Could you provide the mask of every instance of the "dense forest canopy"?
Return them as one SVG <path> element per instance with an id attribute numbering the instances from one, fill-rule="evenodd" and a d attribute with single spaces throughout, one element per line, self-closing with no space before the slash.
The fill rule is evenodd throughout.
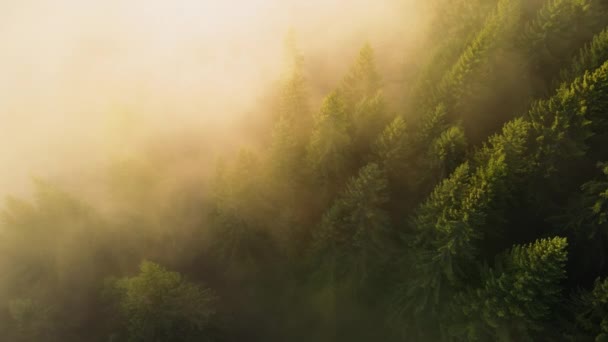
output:
<path id="1" fill-rule="evenodd" d="M 608 2 L 602 0 L 434 0 L 413 2 L 428 26 L 417 31 L 416 48 L 409 46 L 399 70 L 393 70 L 370 38 L 357 41 L 358 54 L 334 65 L 345 65 L 339 77 L 328 77 L 300 43 L 297 27 L 284 33 L 281 77 L 273 83 L 253 116 L 240 118 L 251 131 L 246 139 L 231 132 L 238 148 L 221 150 L 204 159 L 193 146 L 213 143 L 213 139 L 179 134 L 149 138 L 152 144 L 118 156 L 111 164 L 94 164 L 104 176 L 98 183 L 76 182 L 82 190 L 42 177 L 34 179 L 32 195 L 8 195 L 0 210 L 0 340 L 21 342 L 40 341 L 160 342 L 199 341 L 608 341 Z M 69 179 L 87 179 L 86 175 L 72 172 Z M 234 102 L 241 95 L 234 84 Z"/>

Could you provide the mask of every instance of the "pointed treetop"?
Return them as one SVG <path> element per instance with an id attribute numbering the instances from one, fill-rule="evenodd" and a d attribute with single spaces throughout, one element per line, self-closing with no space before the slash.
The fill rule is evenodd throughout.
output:
<path id="1" fill-rule="evenodd" d="M 356 102 L 362 98 L 374 96 L 377 91 L 381 89 L 381 78 L 375 66 L 375 54 L 373 49 L 369 43 L 366 43 L 361 49 L 355 63 L 351 68 L 349 72 L 343 80 L 343 88 L 349 100 Z"/>

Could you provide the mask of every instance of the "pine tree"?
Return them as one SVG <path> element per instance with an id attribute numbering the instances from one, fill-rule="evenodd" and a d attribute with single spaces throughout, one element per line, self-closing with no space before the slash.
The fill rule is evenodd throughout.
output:
<path id="1" fill-rule="evenodd" d="M 466 98 L 471 96 L 470 80 L 471 76 L 482 66 L 486 63 L 493 50 L 503 42 L 510 39 L 514 33 L 518 23 L 521 19 L 521 4 L 519 0 L 500 0 L 495 10 L 488 18 L 483 28 L 439 83 L 434 103 L 442 102 L 446 104 L 449 113 Z"/>
<path id="2" fill-rule="evenodd" d="M 0 254 L 4 256 L 0 261 L 0 266 L 4 275 L 0 287 L 0 299 L 5 305 L 12 300 L 13 327 L 24 330 L 20 334 L 41 336 L 29 336 L 36 340 L 43 339 L 51 341 L 60 340 L 61 333 L 74 333 L 78 327 L 93 316 L 87 310 L 92 301 L 88 294 L 96 288 L 104 270 L 93 266 L 103 266 L 116 262 L 114 254 L 120 250 L 119 246 L 110 245 L 106 234 L 108 226 L 97 212 L 92 207 L 56 186 L 45 181 L 35 180 L 33 198 L 29 200 L 9 197 L 5 206 L 0 212 Z M 80 314 L 74 317 L 73 311 L 57 310 L 61 306 L 69 307 Z M 122 241 L 126 246 L 129 242 L 129 232 L 124 232 Z M 103 263 L 100 262 L 100 256 L 104 256 Z"/>
<path id="3" fill-rule="evenodd" d="M 222 163 L 219 164 L 215 179 L 210 217 L 210 237 L 208 242 L 213 253 L 216 257 L 227 265 L 226 270 L 231 271 L 243 270 L 242 264 L 247 264 L 251 268 L 272 252 L 272 244 L 267 231 L 263 230 L 262 223 L 268 211 L 268 203 L 263 200 L 262 193 L 258 187 L 263 184 L 259 181 L 260 171 L 257 157 L 251 152 L 247 150 L 242 150 L 234 164 L 230 168 Z"/>
<path id="4" fill-rule="evenodd" d="M 534 157 L 534 162 L 543 167 L 547 173 L 553 172 L 558 166 L 559 160 L 583 156 L 587 148 L 587 143 L 592 136 L 602 131 L 605 126 L 605 120 L 603 114 L 608 104 L 608 61 L 592 73 L 588 72 L 582 77 L 577 78 L 571 85 L 563 85 L 550 100 L 537 102 L 527 114 L 536 137 L 536 153 Z"/>
<path id="5" fill-rule="evenodd" d="M 386 101 L 382 92 L 381 78 L 376 68 L 374 51 L 369 44 L 365 44 L 360 51 L 356 61 L 342 81 L 340 89 L 343 96 L 350 134 L 352 141 L 352 154 L 358 157 L 356 161 L 358 167 L 368 162 L 364 159 L 370 152 L 370 146 L 388 123 L 390 119 Z"/>
<path id="6" fill-rule="evenodd" d="M 422 118 L 419 124 L 413 126 L 420 127 L 418 140 L 415 149 L 428 151 L 428 146 L 452 125 L 457 123 L 466 115 L 467 120 L 463 121 L 465 132 L 475 131 L 473 143 L 477 142 L 481 135 L 476 132 L 486 128 L 487 117 L 479 117 L 475 115 L 486 115 L 486 110 L 480 111 L 484 104 L 477 103 L 481 98 L 485 100 L 489 95 L 478 93 L 487 87 L 482 85 L 488 81 L 483 78 L 493 66 L 496 58 L 504 48 L 510 46 L 517 32 L 518 25 L 523 19 L 523 12 L 521 0 L 500 0 L 482 27 L 471 40 L 460 56 L 437 83 L 433 92 L 429 95 L 420 94 L 421 97 L 427 96 L 426 105 L 416 109 L 422 111 Z M 434 186 L 441 175 L 429 175 L 424 173 L 425 180 L 420 182 L 422 189 Z M 428 160 L 429 155 L 424 155 L 417 164 L 422 165 L 419 169 L 433 163 L 434 155 Z M 455 160 L 456 165 L 464 160 Z M 492 121 L 499 121 L 494 118 Z"/>
<path id="7" fill-rule="evenodd" d="M 269 176 L 277 182 L 291 182 L 296 181 L 301 178 L 301 172 L 303 165 L 303 152 L 294 133 L 295 129 L 293 120 L 285 117 L 280 117 L 273 130 L 272 139 L 272 144 L 270 147 L 270 158 L 269 163 L 270 169 Z"/>
<path id="8" fill-rule="evenodd" d="M 343 95 L 339 91 L 335 91 L 326 97 L 319 113 L 314 117 L 315 121 L 314 129 L 308 146 L 307 153 L 308 164 L 312 172 L 312 176 L 315 181 L 325 185 L 334 184 L 348 175 L 348 171 L 352 162 L 351 149 L 352 140 L 348 133 L 349 131 L 349 124 Z"/>
<path id="9" fill-rule="evenodd" d="M 382 254 L 384 241 L 387 236 L 389 225 L 389 219 L 384 207 L 388 201 L 387 186 L 387 181 L 384 173 L 377 164 L 371 163 L 360 169 L 357 177 L 351 179 L 342 194 L 336 198 L 332 206 L 324 215 L 313 245 L 313 254 L 320 259 L 322 264 L 327 265 L 333 278 L 342 279 L 349 277 L 357 282 L 364 282 L 374 270 L 374 265 L 377 265 Z"/>
<path id="10" fill-rule="evenodd" d="M 408 97 L 412 104 L 409 108 L 415 109 L 432 107 L 433 104 L 429 102 L 437 85 L 449 69 L 458 59 L 475 35 L 483 26 L 490 12 L 495 8 L 497 0 L 476 0 L 472 1 L 435 1 L 433 8 L 434 16 L 431 35 L 434 46 L 427 57 L 423 59 L 422 65 L 416 76 L 413 86 Z"/>
<path id="11" fill-rule="evenodd" d="M 520 44 L 525 51 L 527 60 L 536 76 L 542 78 L 548 84 L 555 78 L 555 74 L 569 61 L 577 49 L 590 40 L 596 33 L 607 25 L 608 6 L 601 0 L 553 0 L 547 2 L 539 11 L 536 18 L 530 23 L 521 38 Z"/>
<path id="12" fill-rule="evenodd" d="M 574 309 L 577 326 L 577 330 L 574 335 L 572 340 L 593 340 L 599 342 L 603 342 L 608 340 L 608 279 L 596 279 L 593 289 L 588 292 L 584 292 L 576 299 Z"/>
<path id="13" fill-rule="evenodd" d="M 49 307 L 41 304 L 29 298 L 19 298 L 8 301 L 8 310 L 13 323 L 16 328 L 16 338 L 18 341 L 31 342 L 43 340 L 50 341 L 59 341 L 55 329 L 58 322 L 53 321 L 53 310 Z"/>
<path id="14" fill-rule="evenodd" d="M 585 74 L 586 71 L 591 71 L 601 66 L 608 58 L 608 29 L 605 29 L 594 37 L 592 41 L 579 51 L 578 55 L 574 58 L 569 67 L 563 70 L 560 74 L 560 80 L 564 83 L 568 83 L 574 81 L 575 78 Z"/>
<path id="15" fill-rule="evenodd" d="M 483 237 L 485 224 L 492 218 L 487 216 L 493 211 L 497 204 L 509 194 L 506 183 L 521 171 L 510 162 L 520 159 L 526 151 L 525 146 L 527 142 L 530 127 L 524 120 L 517 120 L 503 128 L 503 134 L 493 138 L 483 151 L 485 162 L 472 169 L 467 162 L 458 167 L 452 174 L 438 185 L 430 196 L 421 206 L 414 219 L 414 227 L 416 234 L 415 247 L 418 253 L 413 264 L 422 274 L 417 274 L 418 280 L 409 282 L 405 295 L 415 302 L 423 301 L 422 306 L 412 303 L 419 310 L 426 306 L 439 303 L 439 291 L 443 291 L 446 286 L 455 285 L 467 274 L 467 266 L 476 257 L 475 242 Z"/>
<path id="16" fill-rule="evenodd" d="M 429 156 L 427 159 L 429 162 L 429 173 L 432 175 L 438 175 L 440 180 L 447 177 L 461 162 L 464 158 L 467 146 L 466 138 L 462 127 L 458 126 L 452 126 L 446 130 L 437 138 L 433 142 L 429 150 Z"/>
<path id="17" fill-rule="evenodd" d="M 375 143 L 373 155 L 373 159 L 378 161 L 387 174 L 393 185 L 395 181 L 406 178 L 406 174 L 408 167 L 408 162 L 411 157 L 408 144 L 410 141 L 406 123 L 401 116 L 397 116 L 384 130 Z"/>
<path id="18" fill-rule="evenodd" d="M 461 340 L 493 340 L 497 341 L 528 340 L 532 341 L 550 319 L 554 309 L 561 299 L 561 281 L 566 277 L 565 266 L 567 258 L 567 243 L 565 238 L 540 239 L 532 244 L 515 246 L 499 263 L 495 268 L 485 271 L 479 287 L 457 295 L 454 301 L 452 318 L 461 318 L 465 321 L 452 326 L 450 333 L 455 334 Z"/>
<path id="19" fill-rule="evenodd" d="M 500 221 L 502 214 L 497 211 L 514 190 L 513 186 L 526 186 L 526 180 L 537 174 L 550 176 L 562 161 L 579 158 L 585 150 L 591 136 L 606 126 L 601 114 L 608 106 L 608 62 L 595 71 L 575 80 L 569 87 L 564 86 L 552 99 L 538 102 L 529 112 L 526 117 L 514 120 L 505 126 L 502 133 L 491 138 L 488 144 L 474 156 L 474 169 L 466 163 L 458 167 L 452 175 L 439 184 L 431 195 L 421 206 L 413 221 L 414 237 L 411 254 L 404 261 L 412 270 L 397 287 L 394 312 L 397 317 L 413 315 L 422 320 L 431 318 L 444 311 L 443 304 L 453 290 L 462 285 L 463 279 L 470 279 L 475 274 L 474 261 L 479 252 L 476 248 L 479 242 L 489 231 L 485 230 L 487 223 Z M 422 311 L 429 314 L 421 316 Z"/>
<path id="20" fill-rule="evenodd" d="M 443 131 L 449 127 L 449 124 L 446 117 L 447 113 L 446 106 L 442 103 L 440 103 L 431 110 L 424 114 L 418 123 L 416 131 L 417 145 L 423 145 L 428 147 L 432 140 L 439 136 Z"/>
<path id="21" fill-rule="evenodd" d="M 571 235 L 572 249 L 577 255 L 576 265 L 570 273 L 579 279 L 584 279 L 590 275 L 603 274 L 608 267 L 608 253 L 605 252 L 608 245 L 608 180 L 608 165 L 602 163 L 598 164 L 602 175 L 584 183 L 580 188 L 580 192 L 570 196 L 567 208 L 560 207 L 558 212 L 551 218 L 552 223 L 561 229 L 562 233 Z"/>
<path id="22" fill-rule="evenodd" d="M 285 68 L 284 75 L 282 80 L 279 111 L 279 120 L 286 120 L 293 123 L 291 128 L 292 132 L 299 142 L 306 137 L 311 128 L 311 119 L 307 87 L 304 66 L 304 59 L 297 45 L 297 40 L 295 31 L 293 29 L 288 32 L 284 45 L 285 49 Z"/>
<path id="23" fill-rule="evenodd" d="M 364 97 L 355 107 L 351 119 L 351 135 L 353 139 L 353 153 L 357 156 L 361 156 L 357 159 L 364 159 L 369 155 L 371 146 L 389 122 L 389 116 L 386 102 L 381 92 L 377 92 L 374 97 Z M 364 161 L 359 160 L 359 164 Z"/>
<path id="24" fill-rule="evenodd" d="M 141 262 L 140 271 L 136 276 L 113 280 L 108 280 L 107 296 L 113 296 L 122 317 L 121 321 L 124 326 L 125 334 L 123 338 L 129 341 L 214 341 L 219 339 L 216 323 L 217 312 L 215 306 L 218 299 L 211 290 L 199 285 L 194 284 L 183 278 L 181 274 L 169 271 L 157 264 L 150 262 Z"/>
<path id="25" fill-rule="evenodd" d="M 357 103 L 363 99 L 374 97 L 381 88 L 381 79 L 375 64 L 375 54 L 373 49 L 368 42 L 361 49 L 356 61 L 342 82 L 341 89 L 344 95 L 345 102 L 347 105 L 347 110 L 351 110 Z"/>

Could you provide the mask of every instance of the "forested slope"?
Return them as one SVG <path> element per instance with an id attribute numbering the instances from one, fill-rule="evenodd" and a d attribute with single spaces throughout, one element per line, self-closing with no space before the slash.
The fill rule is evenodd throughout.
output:
<path id="1" fill-rule="evenodd" d="M 314 108 L 307 88 L 305 55 L 291 34 L 287 41 L 287 65 L 268 146 L 261 150 L 242 149 L 239 154 L 218 160 L 213 181 L 199 188 L 190 186 L 158 199 L 153 186 L 164 170 L 156 165 L 123 165 L 107 184 L 113 203 L 129 203 L 111 215 L 50 184 L 38 180 L 33 200 L 10 198 L 2 208 L 0 237 L 0 332 L 7 341 L 562 341 L 608 341 L 608 2 L 600 0 L 457 0 L 433 0 L 432 7 L 438 9 L 423 62 L 414 77 L 404 82 L 400 99 L 387 99 L 372 43 L 365 44 L 342 81 Z"/>

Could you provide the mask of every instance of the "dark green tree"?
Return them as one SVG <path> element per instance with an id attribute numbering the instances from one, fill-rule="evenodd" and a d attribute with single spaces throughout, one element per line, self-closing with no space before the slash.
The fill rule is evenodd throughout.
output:
<path id="1" fill-rule="evenodd" d="M 314 117 L 315 121 L 314 129 L 307 150 L 307 160 L 314 181 L 324 185 L 335 184 L 348 175 L 348 172 L 352 164 L 352 157 L 351 152 L 352 140 L 349 134 L 349 121 L 347 115 L 345 102 L 342 92 L 335 91 L 326 97 L 319 113 Z"/>
<path id="2" fill-rule="evenodd" d="M 604 279 L 596 279 L 592 290 L 583 292 L 579 297 L 575 299 L 574 311 L 576 318 L 577 331 L 571 336 L 573 341 L 581 341 L 586 340 L 590 341 L 603 342 L 608 340 L 608 280 Z"/>
<path id="3" fill-rule="evenodd" d="M 365 281 L 374 270 L 374 266 L 379 264 L 379 260 L 382 256 L 389 230 L 390 222 L 384 207 L 388 201 L 387 184 L 386 178 L 384 173 L 377 164 L 368 164 L 359 171 L 357 177 L 351 179 L 342 194 L 338 196 L 329 210 L 324 215 L 313 245 L 313 254 L 320 258 L 322 263 L 328 267 L 332 277 L 339 278 L 350 277 L 359 283 Z"/>
<path id="4" fill-rule="evenodd" d="M 125 332 L 121 339 L 128 341 L 146 341 L 154 342 L 177 341 L 216 341 L 219 337 L 217 329 L 217 298 L 212 291 L 202 286 L 190 282 L 183 278 L 181 274 L 169 271 L 157 264 L 150 262 L 143 262 L 140 266 L 140 271 L 138 275 L 108 281 L 108 293 L 114 296 Z"/>
<path id="5" fill-rule="evenodd" d="M 483 274 L 481 285 L 456 296 L 453 306 L 453 317 L 461 317 L 465 320 L 453 325 L 450 332 L 455 333 L 459 340 L 475 341 L 480 340 L 511 341 L 535 340 L 543 334 L 542 330 L 549 323 L 556 307 L 560 302 L 562 293 L 561 282 L 566 277 L 565 264 L 567 260 L 567 243 L 565 238 L 540 239 L 530 245 L 519 245 L 512 248 L 510 252 L 500 258 L 495 268 L 486 270 Z"/>

